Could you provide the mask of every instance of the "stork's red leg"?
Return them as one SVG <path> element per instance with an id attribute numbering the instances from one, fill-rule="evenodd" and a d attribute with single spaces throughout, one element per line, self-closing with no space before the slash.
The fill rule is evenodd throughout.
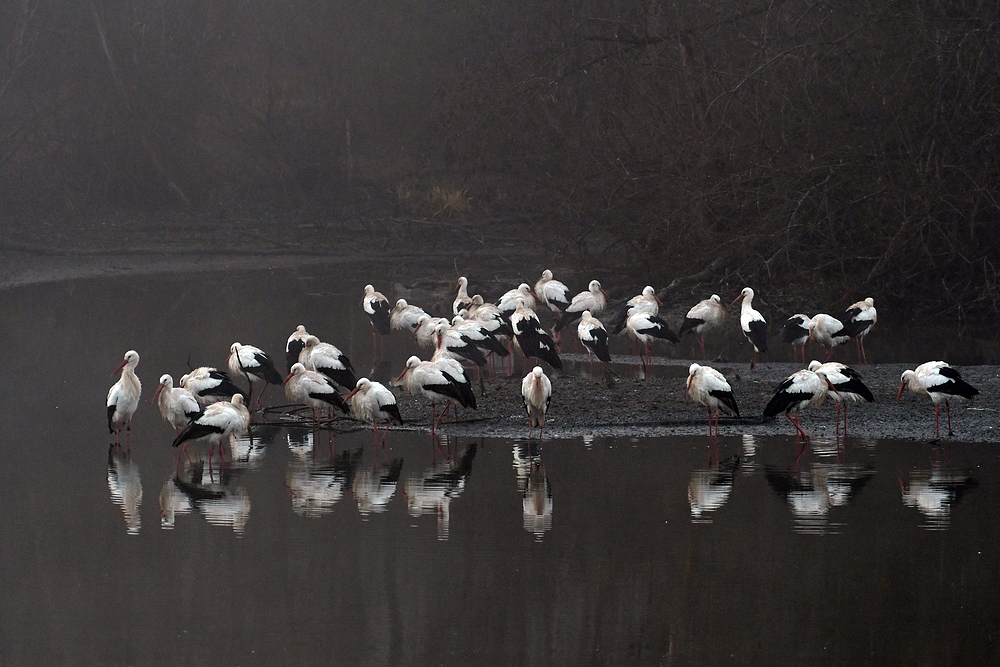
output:
<path id="1" fill-rule="evenodd" d="M 953 436 L 951 424 L 950 413 L 950 403 L 946 400 L 945 402 L 948 421 L 948 435 Z"/>

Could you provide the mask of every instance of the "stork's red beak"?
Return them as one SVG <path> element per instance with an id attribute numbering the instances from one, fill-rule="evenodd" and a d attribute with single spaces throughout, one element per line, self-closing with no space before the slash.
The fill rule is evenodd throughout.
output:
<path id="1" fill-rule="evenodd" d="M 409 369 L 407 366 L 402 372 L 395 380 L 397 383 L 402 380 L 402 379 L 407 373 Z"/>
<path id="2" fill-rule="evenodd" d="M 127 364 L 127 360 L 123 360 L 121 364 L 113 371 L 112 376 L 116 375 L 116 374 L 124 368 Z"/>
<path id="3" fill-rule="evenodd" d="M 900 385 L 897 395 L 897 401 L 899 401 L 907 384 L 906 381 L 902 381 Z"/>
<path id="4" fill-rule="evenodd" d="M 730 306 L 734 305 L 738 302 L 743 298 L 743 295 L 741 293 L 735 300 L 731 302 Z"/>
<path id="5" fill-rule="evenodd" d="M 345 403 L 349 401 L 355 394 L 357 394 L 360 389 L 360 387 L 355 387 L 355 389 L 353 390 L 347 395 L 343 399 Z"/>
<path id="6" fill-rule="evenodd" d="M 151 402 L 155 403 L 164 386 L 163 384 L 159 384 L 151 400 Z"/>
<path id="7" fill-rule="evenodd" d="M 289 380 L 293 377 L 293 373 L 289 373 L 283 381 L 282 381 L 280 386 L 285 386 Z"/>

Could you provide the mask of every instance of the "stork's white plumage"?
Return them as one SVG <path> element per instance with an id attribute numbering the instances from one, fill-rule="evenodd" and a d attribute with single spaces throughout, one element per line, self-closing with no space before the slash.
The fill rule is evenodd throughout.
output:
<path id="1" fill-rule="evenodd" d="M 740 323 L 744 335 L 753 346 L 754 352 L 751 361 L 750 370 L 754 370 L 758 353 L 765 353 L 767 349 L 767 323 L 763 316 L 753 308 L 752 303 L 755 294 L 753 288 L 746 287 L 741 291 L 741 295 L 734 300 L 733 304 L 742 299 Z"/>
<path id="2" fill-rule="evenodd" d="M 384 336 L 389 334 L 391 330 L 389 317 L 391 308 L 389 301 L 383 294 L 375 290 L 371 284 L 364 286 L 364 294 L 362 302 L 363 309 L 369 318 L 373 328 L 373 341 L 376 332 Z"/>
<path id="3" fill-rule="evenodd" d="M 452 306 L 452 314 L 457 315 L 462 310 L 468 308 L 471 304 L 471 299 L 467 291 L 468 285 L 467 277 L 463 276 L 459 278 L 457 288 L 457 294 Z"/>
<path id="4" fill-rule="evenodd" d="M 495 304 L 484 301 L 483 297 L 478 294 L 472 297 L 471 304 L 465 317 L 479 322 L 499 340 L 510 339 L 513 335 L 508 319 Z"/>
<path id="5" fill-rule="evenodd" d="M 682 336 L 689 331 L 693 331 L 697 338 L 704 359 L 705 357 L 704 334 L 714 328 L 721 328 L 725 321 L 727 314 L 725 307 L 721 303 L 721 298 L 716 293 L 709 298 L 701 301 L 690 309 L 686 314 L 685 319 L 679 330 L 678 335 Z"/>
<path id="6" fill-rule="evenodd" d="M 173 386 L 172 375 L 165 374 L 160 377 L 159 384 L 152 400 L 157 403 L 163 419 L 173 425 L 177 434 L 192 419 L 196 418 L 202 411 L 202 407 L 193 392 L 186 388 Z"/>
<path id="7" fill-rule="evenodd" d="M 551 399 L 552 389 L 551 382 L 540 366 L 536 366 L 522 379 L 521 391 L 524 403 L 529 419 L 529 438 L 531 437 L 532 431 L 536 426 L 541 432 L 544 428 L 546 415 Z"/>
<path id="8" fill-rule="evenodd" d="M 335 407 L 345 414 L 349 411 L 344 399 L 340 395 L 335 384 L 325 374 L 308 369 L 301 363 L 295 363 L 292 367 L 288 375 L 282 383 L 287 399 L 293 403 L 305 405 L 311 409 L 314 422 L 318 422 L 320 411 L 331 411 Z"/>
<path id="9" fill-rule="evenodd" d="M 435 345 L 436 354 L 443 354 L 459 361 L 463 359 L 470 361 L 480 367 L 487 363 L 483 353 L 473 340 L 461 332 L 460 328 L 444 323 L 440 323 L 435 327 L 436 347 Z"/>
<path id="10" fill-rule="evenodd" d="M 501 296 L 497 303 L 498 308 L 505 318 L 509 319 L 517 307 L 517 300 L 522 299 L 526 307 L 533 310 L 536 305 L 536 296 L 531 290 L 530 286 L 525 283 L 521 283 L 517 288 L 510 290 Z"/>
<path id="11" fill-rule="evenodd" d="M 250 415 L 244 403 L 242 394 L 235 394 L 230 401 L 220 401 L 207 406 L 202 414 L 192 421 L 177 435 L 172 444 L 176 447 L 189 441 L 207 437 L 211 446 L 217 444 L 222 452 L 222 442 L 232 437 L 241 435 L 247 432 L 250 422 Z"/>
<path id="12" fill-rule="evenodd" d="M 801 352 L 801 358 L 803 365 L 805 362 L 805 346 L 810 337 L 810 324 L 813 319 L 809 316 L 801 313 L 794 315 L 786 320 L 782 328 L 782 339 L 784 343 L 791 344 L 793 349 L 793 361 L 797 362 Z"/>
<path id="13" fill-rule="evenodd" d="M 673 343 L 679 342 L 679 338 L 669 327 L 666 322 L 657 316 L 644 312 L 633 312 L 626 321 L 626 328 L 629 334 L 643 346 L 643 351 L 640 355 L 644 375 L 651 360 L 651 346 L 654 340 L 666 340 Z"/>
<path id="14" fill-rule="evenodd" d="M 261 349 L 251 345 L 246 345 L 236 342 L 231 345 L 231 352 L 227 362 L 229 372 L 235 377 L 243 377 L 247 379 L 249 386 L 249 392 L 248 405 L 253 399 L 253 386 L 256 381 L 266 383 L 257 400 L 257 407 L 259 408 L 262 395 L 268 384 L 280 385 L 283 379 L 276 369 L 270 357 Z"/>
<path id="15" fill-rule="evenodd" d="M 845 313 L 843 320 L 848 328 L 850 334 L 856 341 L 860 361 L 867 365 L 867 360 L 864 345 L 864 339 L 873 328 L 877 321 L 877 312 L 874 306 L 873 298 L 869 297 L 851 305 Z"/>
<path id="16" fill-rule="evenodd" d="M 808 437 L 799 425 L 799 410 L 805 408 L 822 404 L 828 393 L 829 385 L 825 375 L 822 371 L 817 372 L 805 369 L 792 374 L 777 387 L 774 394 L 765 408 L 763 413 L 763 417 L 773 417 L 783 411 L 796 430 L 796 438 L 808 439 Z M 794 409 L 796 414 L 795 419 L 791 419 L 790 412 Z"/>
<path id="17" fill-rule="evenodd" d="M 700 365 L 696 363 L 690 365 L 686 386 L 687 392 L 692 400 L 705 406 L 708 412 L 708 418 L 709 436 L 712 436 L 713 411 L 715 416 L 715 435 L 718 436 L 718 414 L 720 410 L 731 416 L 739 417 L 739 409 L 730 385 L 722 373 L 711 367 Z"/>
<path id="18" fill-rule="evenodd" d="M 204 406 L 217 402 L 230 399 L 234 393 L 243 393 L 233 382 L 226 372 L 217 370 L 216 368 L 203 366 L 195 369 L 180 378 L 178 384 L 182 387 L 190 390 L 199 402 Z"/>
<path id="19" fill-rule="evenodd" d="M 812 318 L 809 325 L 810 339 L 826 348 L 826 360 L 831 359 L 835 347 L 850 340 L 849 332 L 841 321 L 825 313 L 819 313 Z"/>
<path id="20" fill-rule="evenodd" d="M 417 321 L 417 326 L 414 331 L 414 335 L 418 343 L 422 347 L 435 348 L 437 344 L 436 330 L 440 324 L 449 325 L 448 319 L 437 317 L 432 317 L 428 315 L 421 315 Z"/>
<path id="21" fill-rule="evenodd" d="M 588 290 L 575 295 L 569 305 L 564 310 L 555 327 L 556 332 L 561 330 L 581 317 L 584 311 L 590 311 L 592 315 L 596 315 L 603 311 L 607 303 L 608 295 L 603 289 L 600 282 L 593 279 L 589 284 Z"/>
<path id="22" fill-rule="evenodd" d="M 602 322 L 596 318 L 588 311 L 584 311 L 577 327 L 578 336 L 581 342 L 588 350 L 592 354 L 605 363 L 611 363 L 609 344 L 609 335 Z"/>
<path id="23" fill-rule="evenodd" d="M 109 389 L 106 402 L 107 408 L 109 433 L 115 434 L 117 444 L 120 444 L 120 428 L 125 425 L 127 443 L 130 439 L 130 419 L 137 409 L 141 393 L 141 384 L 134 371 L 139 361 L 139 354 L 134 350 L 129 350 L 124 356 L 122 363 L 116 368 L 113 375 L 121 371 L 120 379 Z"/>
<path id="24" fill-rule="evenodd" d="M 390 313 L 390 325 L 391 329 L 401 330 L 405 329 L 412 333 L 416 331 L 421 316 L 429 316 L 422 308 L 407 303 L 406 299 L 399 299 Z"/>
<path id="25" fill-rule="evenodd" d="M 546 269 L 542 273 L 540 278 L 536 283 L 534 291 L 541 302 L 548 306 L 551 311 L 558 314 L 565 310 L 570 305 L 569 292 L 569 288 L 561 282 L 553 278 L 552 270 Z"/>
<path id="26" fill-rule="evenodd" d="M 847 436 L 847 403 L 874 402 L 874 397 L 870 390 L 863 382 L 861 376 L 856 370 L 838 362 L 829 362 L 821 364 L 816 360 L 812 360 L 807 368 L 814 372 L 820 372 L 826 377 L 829 384 L 830 395 L 835 401 L 837 416 L 837 428 L 839 436 L 839 414 L 843 406 L 844 435 Z"/>
<path id="27" fill-rule="evenodd" d="M 295 331 L 291 334 L 287 340 L 285 349 L 286 355 L 286 368 L 290 371 L 291 366 L 299 361 L 299 355 L 305 344 L 306 339 L 310 336 L 303 325 L 298 325 Z"/>
<path id="28" fill-rule="evenodd" d="M 431 401 L 431 426 L 433 431 L 436 427 L 436 402 L 440 400 L 446 402 L 454 401 L 465 407 L 475 408 L 475 398 L 468 382 L 461 383 L 455 379 L 454 374 L 447 374 L 438 363 L 431 361 L 421 361 L 417 356 L 412 356 L 407 360 L 405 369 L 396 379 L 395 384 L 402 387 L 409 395 L 421 395 Z"/>
<path id="29" fill-rule="evenodd" d="M 968 400 L 979 394 L 978 390 L 963 380 L 957 370 L 943 361 L 931 361 L 920 365 L 916 369 L 904 371 L 901 376 L 901 383 L 897 396 L 897 402 L 906 388 L 916 395 L 930 398 L 935 406 L 936 437 L 940 439 L 939 418 L 939 404 L 945 402 L 948 420 L 948 435 L 953 436 L 951 424 L 949 400 L 954 399 L 962 401 Z"/>
<path id="30" fill-rule="evenodd" d="M 376 438 L 378 431 L 378 423 L 385 422 L 390 425 L 394 423 L 401 424 L 402 420 L 394 394 L 382 384 L 363 377 L 358 379 L 355 389 L 344 398 L 351 406 L 355 417 L 360 420 L 372 423 Z M 384 444 L 385 437 L 383 433 L 382 444 Z"/>
<path id="31" fill-rule="evenodd" d="M 501 357 L 508 356 L 508 351 L 492 332 L 490 327 L 495 325 L 495 321 L 484 322 L 474 319 L 466 319 L 467 311 L 463 310 L 452 319 L 451 329 L 480 349 L 485 354 L 495 353 Z"/>
<path id="32" fill-rule="evenodd" d="M 516 299 L 516 308 L 510 318 L 510 322 L 516 343 L 526 358 L 537 358 L 547 363 L 554 368 L 561 369 L 562 365 L 554 340 L 542 328 L 536 313 L 521 299 Z"/>
<path id="33" fill-rule="evenodd" d="M 626 303 L 627 312 L 626 316 L 639 312 L 645 312 L 654 315 L 658 315 L 659 308 L 661 304 L 655 290 L 651 285 L 645 286 L 640 294 L 632 297 Z"/>
<path id="34" fill-rule="evenodd" d="M 346 390 L 353 389 L 357 381 L 350 359 L 335 346 L 329 343 L 322 342 L 315 336 L 308 336 L 297 360 L 308 370 L 323 374 Z"/>

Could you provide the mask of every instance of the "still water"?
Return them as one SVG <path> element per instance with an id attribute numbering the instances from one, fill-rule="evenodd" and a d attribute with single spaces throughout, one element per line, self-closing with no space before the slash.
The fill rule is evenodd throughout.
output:
<path id="1" fill-rule="evenodd" d="M 791 438 L 723 437 L 713 446 L 704 438 L 526 440 L 433 438 L 427 433 L 394 430 L 380 450 L 368 429 L 341 435 L 262 425 L 235 445 L 223 466 L 192 446 L 190 459 L 176 457 L 171 430 L 149 401 L 160 373 L 183 374 L 189 363 L 223 365 L 231 342 L 238 340 L 278 352 L 299 322 L 341 346 L 355 361 L 371 354 L 371 333 L 359 304 L 361 282 L 337 296 L 338 271 L 313 268 L 301 271 L 82 280 L 7 291 L 0 347 L 7 379 L 0 409 L 4 426 L 0 472 L 0 565 L 5 573 L 0 616 L 0 664 L 129 665 L 803 664 L 997 664 L 1000 629 L 998 528 L 1000 458 L 995 445 L 850 440 L 844 449 L 817 438 L 801 453 Z M 109 448 L 104 400 L 123 352 L 139 349 L 143 399 L 133 424 L 131 456 Z"/>

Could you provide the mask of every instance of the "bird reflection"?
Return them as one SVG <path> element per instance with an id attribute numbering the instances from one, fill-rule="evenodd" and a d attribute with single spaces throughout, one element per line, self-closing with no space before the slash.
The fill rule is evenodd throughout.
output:
<path id="1" fill-rule="evenodd" d="M 120 446 L 113 444 L 108 449 L 108 484 L 111 495 L 112 502 L 121 507 L 124 517 L 128 534 L 135 535 L 139 533 L 140 527 L 140 515 L 139 510 L 142 499 L 142 490 L 138 466 Z"/>
<path id="2" fill-rule="evenodd" d="M 465 481 L 471 472 L 473 460 L 477 450 L 477 445 L 473 443 L 466 447 L 458 458 L 449 458 L 433 466 L 422 475 L 408 478 L 404 486 L 404 492 L 408 500 L 408 513 L 415 518 L 425 514 L 437 513 L 438 518 L 438 531 L 437 536 L 439 540 L 447 540 L 449 536 L 450 503 L 461 494 L 465 487 Z"/>
<path id="3" fill-rule="evenodd" d="M 268 445 L 274 443 L 277 436 L 281 430 L 281 426 L 270 424 L 252 426 L 247 433 L 241 436 L 232 438 L 230 442 L 230 450 L 231 454 L 230 463 L 239 470 L 258 470 L 262 465 Z"/>
<path id="4" fill-rule="evenodd" d="M 829 515 L 831 508 L 844 506 L 857 493 L 863 488 L 874 475 L 875 471 L 873 467 L 865 465 L 838 463 L 821 463 L 801 471 L 779 470 L 772 467 L 765 468 L 765 477 L 775 493 L 784 498 L 795 518 L 795 531 L 805 533 L 827 533 L 829 528 Z"/>
<path id="5" fill-rule="evenodd" d="M 740 456 L 733 456 L 717 463 L 707 469 L 693 471 L 688 487 L 688 500 L 691 508 L 692 522 L 699 523 L 711 523 L 711 518 L 705 515 L 722 507 L 727 501 L 732 491 L 736 471 L 740 464 Z"/>
<path id="6" fill-rule="evenodd" d="M 523 521 L 525 530 L 534 534 L 539 541 L 546 531 L 550 530 L 552 526 L 553 503 L 551 489 L 547 479 L 544 465 L 541 460 L 539 443 L 535 442 L 514 443 L 513 448 L 514 467 L 517 474 L 518 489 L 522 494 Z"/>
<path id="7" fill-rule="evenodd" d="M 968 471 L 945 468 L 935 465 L 931 470 L 914 470 L 909 477 L 909 485 L 902 486 L 902 497 L 904 505 L 918 509 L 927 519 L 927 523 L 924 527 L 930 530 L 943 530 L 949 526 L 951 509 L 962 497 L 964 493 L 978 486 L 978 481 L 974 479 Z"/>
<path id="8" fill-rule="evenodd" d="M 331 512 L 334 505 L 341 500 L 350 489 L 355 479 L 362 456 L 363 449 L 359 448 L 352 452 L 348 450 L 324 460 L 317 460 L 312 457 L 314 450 L 311 446 L 307 449 L 303 446 L 296 459 L 289 463 L 289 468 L 286 478 L 286 486 L 291 496 L 293 510 L 298 514 L 313 518 L 319 517 Z M 307 450 L 309 456 L 301 457 Z M 308 442 L 312 442 L 311 433 Z"/>
<path id="9" fill-rule="evenodd" d="M 190 514 L 197 509 L 211 525 L 231 527 L 237 535 L 243 536 L 251 507 L 249 495 L 245 488 L 234 485 L 238 477 L 231 468 L 224 465 L 213 465 L 208 459 L 208 454 L 204 453 L 189 457 L 183 457 L 173 476 L 163 485 L 160 495 L 161 528 L 172 529 L 178 515 Z"/>
<path id="10" fill-rule="evenodd" d="M 365 468 L 359 471 L 355 477 L 352 487 L 352 493 L 357 503 L 359 512 L 363 518 L 367 518 L 369 514 L 385 512 L 388 504 L 395 492 L 403 464 L 403 458 L 395 458 L 378 467 L 374 465 L 370 468 Z"/>

